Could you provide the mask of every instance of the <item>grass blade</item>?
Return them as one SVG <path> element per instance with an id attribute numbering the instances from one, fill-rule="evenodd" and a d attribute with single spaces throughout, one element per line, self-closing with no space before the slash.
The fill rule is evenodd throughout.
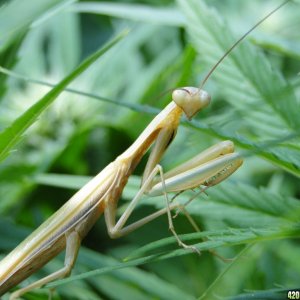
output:
<path id="1" fill-rule="evenodd" d="M 10 126 L 3 130 L 0 134 L 0 161 L 4 159 L 8 155 L 10 150 L 17 144 L 25 130 L 31 126 L 37 119 L 40 115 L 59 95 L 69 83 L 77 77 L 83 72 L 94 62 L 107 51 L 124 37 L 127 33 L 127 31 L 124 31 L 112 40 L 99 50 L 94 53 L 85 60 L 73 71 L 67 76 L 55 87 L 33 105 L 24 113 L 13 122 Z"/>

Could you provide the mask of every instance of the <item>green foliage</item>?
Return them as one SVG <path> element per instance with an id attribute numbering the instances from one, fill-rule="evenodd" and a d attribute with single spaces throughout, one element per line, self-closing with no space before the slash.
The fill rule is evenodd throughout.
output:
<path id="1" fill-rule="evenodd" d="M 10 150 L 15 146 L 25 131 L 27 129 L 33 124 L 44 110 L 57 98 L 67 85 L 83 72 L 94 62 L 115 44 L 119 41 L 124 34 L 123 34 L 113 40 L 102 48 L 89 57 L 83 62 L 72 72 L 68 75 L 58 84 L 37 102 L 29 108 L 19 117 L 7 128 L 3 130 L 0 134 L 0 161 L 4 159 L 8 155 Z"/>
<path id="2" fill-rule="evenodd" d="M 30 232 L 62 205 L 71 195 L 131 144 L 156 113 L 170 101 L 169 93 L 163 92 L 179 86 L 198 86 L 211 68 L 233 43 L 256 22 L 274 7 L 274 1 L 212 1 L 186 0 L 170 1 L 117 1 L 109 2 L 12 0 L 0 6 L 0 62 L 1 70 L 0 97 L 0 142 L 1 158 L 0 173 L 0 252 L 3 256 L 15 247 Z M 248 299 L 282 299 L 289 289 L 299 288 L 300 267 L 299 260 L 300 213 L 299 188 L 300 164 L 299 121 L 299 56 L 298 3 L 290 2 L 260 26 L 230 53 L 210 77 L 204 87 L 212 96 L 212 104 L 191 122 L 183 120 L 176 138 L 162 161 L 164 169 L 170 169 L 220 140 L 229 139 L 234 141 L 245 160 L 239 171 L 227 180 L 196 197 L 186 209 L 203 231 L 195 233 L 182 213 L 174 219 L 175 227 L 182 240 L 202 251 L 201 257 L 179 248 L 168 230 L 167 220 L 163 217 L 117 241 L 108 238 L 102 217 L 84 241 L 72 276 L 25 295 L 23 299 L 47 299 L 48 287 L 56 287 L 54 299 Z M 143 161 L 127 184 L 119 206 L 121 212 L 139 189 L 144 163 Z M 131 219 L 138 219 L 165 206 L 162 198 L 144 198 Z M 59 269 L 64 262 L 61 254 L 30 279 L 35 280 Z M 131 33 L 111 48 L 115 41 L 96 51 L 125 27 L 131 27 Z M 185 204 L 196 192 L 188 191 L 175 199 Z M 231 259 L 224 263 L 218 256 Z"/>

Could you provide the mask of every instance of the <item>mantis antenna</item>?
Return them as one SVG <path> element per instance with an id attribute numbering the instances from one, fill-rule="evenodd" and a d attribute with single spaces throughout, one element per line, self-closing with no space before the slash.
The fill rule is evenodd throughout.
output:
<path id="1" fill-rule="evenodd" d="M 200 85 L 199 90 L 201 90 L 213 73 L 228 55 L 253 31 L 262 23 L 276 12 L 285 5 L 292 0 L 286 0 L 274 9 L 261 19 L 251 28 L 246 32 L 229 48 L 220 58 L 217 62 L 208 73 L 204 79 L 202 81 Z"/>

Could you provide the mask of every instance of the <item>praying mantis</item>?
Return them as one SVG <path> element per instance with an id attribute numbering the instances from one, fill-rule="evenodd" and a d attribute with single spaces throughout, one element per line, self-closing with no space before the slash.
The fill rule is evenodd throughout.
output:
<path id="1" fill-rule="evenodd" d="M 81 189 L 61 208 L 0 262 L 0 293 L 2 294 L 37 270 L 66 247 L 65 265 L 62 269 L 12 294 L 11 299 L 16 299 L 24 293 L 59 278 L 67 276 L 70 272 L 75 262 L 80 245 L 82 239 L 103 212 L 109 234 L 113 239 L 127 234 L 163 214 L 168 213 L 170 228 L 181 246 L 188 248 L 179 238 L 173 228 L 169 210 L 179 206 L 175 204 L 169 205 L 166 192 L 177 192 L 196 187 L 200 185 L 213 186 L 226 178 L 236 170 L 242 163 L 242 159 L 239 154 L 233 152 L 233 144 L 229 141 L 218 144 L 173 170 L 164 174 L 162 168 L 158 163 L 166 149 L 174 137 L 178 126 L 180 117 L 183 112 L 190 118 L 210 103 L 210 96 L 204 91 L 190 86 L 173 91 L 173 101 L 160 113 L 154 118 L 129 149 L 119 156 Z M 155 142 L 144 172 L 141 188 L 118 221 L 115 221 L 117 202 L 129 177 L 147 150 Z M 144 193 L 150 196 L 156 196 L 164 194 L 166 198 L 166 207 L 132 224 L 125 226 L 127 220 Z M 160 180 L 154 183 L 155 174 L 160 174 Z"/>
<path id="2" fill-rule="evenodd" d="M 173 91 L 172 100 L 152 121 L 129 148 L 119 156 L 81 189 L 61 208 L 0 262 L 0 295 L 2 295 L 39 269 L 64 249 L 66 250 L 64 267 L 56 272 L 11 294 L 10 300 L 18 298 L 26 292 L 44 285 L 52 281 L 69 275 L 75 263 L 81 241 L 100 216 L 103 213 L 109 234 L 113 239 L 127 234 L 162 215 L 167 214 L 170 228 L 180 246 L 194 250 L 191 246 L 184 244 L 177 235 L 172 223 L 171 210 L 178 207 L 178 204 L 170 204 L 168 197 L 168 192 L 179 192 L 200 186 L 209 187 L 216 185 L 227 178 L 240 167 L 243 161 L 241 156 L 234 152 L 234 144 L 229 141 L 223 141 L 170 171 L 165 173 L 159 163 L 163 155 L 175 136 L 182 113 L 189 119 L 209 105 L 210 97 L 208 93 L 202 89 L 203 85 L 215 68 L 232 49 L 221 58 L 203 82 L 201 88 L 189 87 L 180 88 Z M 140 189 L 120 218 L 116 222 L 116 212 L 118 201 L 129 178 L 152 144 L 151 152 L 144 171 Z M 152 197 L 163 195 L 166 203 L 166 207 L 148 216 L 129 225 L 125 224 L 144 194 Z M 232 46 L 234 47 L 240 43 L 241 39 Z"/>

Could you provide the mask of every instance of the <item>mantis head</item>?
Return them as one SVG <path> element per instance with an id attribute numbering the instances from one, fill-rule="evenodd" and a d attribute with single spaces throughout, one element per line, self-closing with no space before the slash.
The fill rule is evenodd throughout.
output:
<path id="1" fill-rule="evenodd" d="M 190 119 L 197 113 L 204 108 L 209 105 L 211 98 L 209 94 L 205 91 L 201 89 L 194 87 L 186 87 L 178 89 L 177 89 L 173 91 L 172 96 L 173 101 L 183 110 L 188 119 Z"/>

